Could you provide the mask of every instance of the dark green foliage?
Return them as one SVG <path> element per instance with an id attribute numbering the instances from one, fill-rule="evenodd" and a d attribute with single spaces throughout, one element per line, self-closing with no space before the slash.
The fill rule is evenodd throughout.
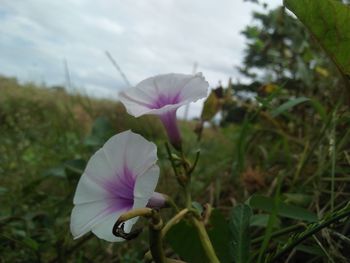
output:
<path id="1" fill-rule="evenodd" d="M 231 257 L 233 257 L 235 263 L 245 263 L 249 262 L 250 252 L 250 221 L 252 214 L 252 210 L 248 205 L 240 204 L 233 208 L 230 217 L 230 247 Z"/>
<path id="2" fill-rule="evenodd" d="M 328 89 L 327 84 L 336 84 L 335 81 L 340 77 L 334 78 L 336 69 L 328 62 L 330 61 L 320 48 L 317 42 L 312 39 L 307 31 L 299 21 L 288 14 L 283 7 L 263 13 L 254 13 L 256 24 L 249 26 L 242 32 L 247 40 L 247 46 L 244 61 L 244 67 L 241 67 L 241 72 L 256 82 L 260 82 L 260 86 L 269 82 L 281 84 L 293 94 L 315 94 L 319 88 Z"/>
<path id="3" fill-rule="evenodd" d="M 275 117 L 281 114 L 299 104 L 304 102 L 309 101 L 309 99 L 304 97 L 298 97 L 300 98 L 291 99 L 278 107 L 271 112 L 272 117 Z"/>
<path id="4" fill-rule="evenodd" d="M 171 229 L 167 235 L 166 239 L 177 254 L 182 258 L 188 262 L 199 263 L 206 263 L 206 257 L 202 247 L 201 246 L 196 229 L 192 226 L 190 222 L 182 221 L 176 225 Z M 228 262 L 227 263 L 231 262 L 232 258 L 229 253 L 229 238 L 228 225 L 225 219 L 222 215 L 218 210 L 214 210 L 211 215 L 209 223 L 207 227 L 209 236 L 211 240 L 216 251 L 217 255 L 222 263 Z"/>
<path id="5" fill-rule="evenodd" d="M 294 12 L 303 23 L 310 31 L 312 35 L 316 38 L 318 42 L 344 75 L 350 78 L 350 8 L 340 2 L 333 0 L 310 1 L 304 0 L 285 0 L 284 2 L 287 8 Z"/>
<path id="6" fill-rule="evenodd" d="M 316 222 L 317 220 L 317 216 L 313 213 L 301 207 L 299 207 L 281 202 L 280 202 L 277 210 L 276 213 L 282 217 L 284 217 L 303 221 L 310 222 Z M 256 195 L 252 195 L 247 202 L 252 208 L 263 210 L 265 212 L 273 212 L 274 208 L 274 202 L 272 198 L 263 196 Z"/>

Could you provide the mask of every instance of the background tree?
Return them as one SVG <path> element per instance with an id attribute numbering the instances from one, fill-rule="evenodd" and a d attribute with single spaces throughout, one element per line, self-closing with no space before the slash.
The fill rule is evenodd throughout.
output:
<path id="1" fill-rule="evenodd" d="M 340 91 L 344 90 L 342 78 L 337 69 L 313 37 L 307 30 L 304 25 L 282 6 L 272 10 L 268 9 L 267 5 L 255 1 L 249 1 L 263 6 L 263 11 L 253 13 L 253 22 L 245 28 L 242 32 L 246 39 L 246 45 L 242 65 L 237 67 L 242 76 L 243 81 L 239 80 L 228 83 L 227 88 L 233 89 L 233 100 L 227 100 L 222 107 L 222 123 L 231 122 L 241 122 L 246 111 L 246 107 L 255 96 L 265 97 L 278 90 L 280 94 L 270 101 L 275 106 L 290 98 L 302 96 L 313 98 L 328 107 L 333 105 Z"/>

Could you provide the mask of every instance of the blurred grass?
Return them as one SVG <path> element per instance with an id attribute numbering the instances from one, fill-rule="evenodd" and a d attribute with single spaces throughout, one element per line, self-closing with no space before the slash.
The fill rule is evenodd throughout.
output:
<path id="1" fill-rule="evenodd" d="M 146 117 L 136 120 L 127 114 L 120 104 L 112 101 L 92 99 L 79 95 L 71 95 L 66 93 L 63 88 L 52 88 L 38 87 L 30 83 L 21 85 L 14 79 L 0 77 L 0 175 L 1 181 L 0 196 L 1 200 L 0 223 L 1 232 L 0 239 L 0 258 L 6 262 L 47 262 L 60 254 L 64 255 L 65 245 L 74 243 L 69 233 L 69 216 L 72 205 L 72 199 L 79 174 L 64 170 L 61 165 L 70 160 L 87 160 L 96 148 L 86 144 L 85 139 L 90 133 L 95 119 L 101 116 L 107 118 L 111 125 L 111 135 L 127 129 L 131 129 L 136 132 L 140 132 L 150 140 L 164 136 L 160 124 L 156 122 L 154 118 Z M 95 239 L 93 252 L 100 241 Z M 134 257 L 127 253 L 124 257 Z M 80 260 L 85 261 L 83 255 Z M 97 252 L 95 257 L 100 257 Z"/>

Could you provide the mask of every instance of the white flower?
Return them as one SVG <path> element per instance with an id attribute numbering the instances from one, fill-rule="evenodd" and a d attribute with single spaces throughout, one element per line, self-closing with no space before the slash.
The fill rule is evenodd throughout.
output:
<path id="1" fill-rule="evenodd" d="M 124 91 L 119 94 L 120 101 L 124 104 L 128 113 L 136 117 L 137 117 L 147 114 L 154 114 L 159 116 L 165 127 L 171 142 L 176 148 L 181 148 L 181 137 L 176 122 L 176 111 L 179 107 L 198 100 L 207 96 L 208 83 L 200 73 L 195 75 L 177 74 L 172 73 L 168 74 L 155 76 L 144 80 L 134 87 Z"/>
<path id="2" fill-rule="evenodd" d="M 120 215 L 130 210 L 144 207 L 148 204 L 155 203 L 159 204 L 159 200 L 151 200 L 153 195 L 156 199 L 162 198 L 159 194 L 154 192 L 159 176 L 159 168 L 156 163 L 157 159 L 157 150 L 154 144 L 146 140 L 141 136 L 130 131 L 125 131 L 114 136 L 107 141 L 102 148 L 97 151 L 90 159 L 84 172 L 78 184 L 73 201 L 74 205 L 71 216 L 71 231 L 74 237 L 78 238 L 90 231 L 100 238 L 112 242 L 125 240 L 112 234 L 112 228 Z M 125 222 L 125 232 L 130 232 L 133 225 L 138 219 L 134 218 Z"/>

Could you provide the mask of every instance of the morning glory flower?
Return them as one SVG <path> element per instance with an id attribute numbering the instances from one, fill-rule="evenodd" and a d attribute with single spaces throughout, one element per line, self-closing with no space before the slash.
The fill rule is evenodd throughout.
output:
<path id="1" fill-rule="evenodd" d="M 154 114 L 159 116 L 166 130 L 171 143 L 177 150 L 181 149 L 181 136 L 176 121 L 176 112 L 178 108 L 191 102 L 194 102 L 207 96 L 208 83 L 204 78 L 201 73 L 195 75 L 177 74 L 172 73 L 170 74 L 158 75 L 144 80 L 142 81 L 134 87 L 123 91 L 119 95 L 120 100 L 124 105 L 128 113 L 136 117 L 148 114 Z"/>
<path id="2" fill-rule="evenodd" d="M 125 240 L 112 234 L 113 227 L 120 215 L 130 210 L 154 205 L 159 206 L 163 205 L 164 199 L 161 194 L 154 192 L 159 176 L 159 168 L 156 163 L 157 159 L 157 149 L 155 145 L 145 139 L 141 136 L 130 131 L 125 131 L 110 138 L 90 159 L 82 176 L 78 184 L 73 201 L 74 205 L 71 215 L 71 222 L 70 227 L 74 238 L 78 238 L 90 231 L 100 238 L 112 242 L 121 241 Z M 128 234 L 138 218 L 134 218 L 125 222 L 124 231 Z"/>

